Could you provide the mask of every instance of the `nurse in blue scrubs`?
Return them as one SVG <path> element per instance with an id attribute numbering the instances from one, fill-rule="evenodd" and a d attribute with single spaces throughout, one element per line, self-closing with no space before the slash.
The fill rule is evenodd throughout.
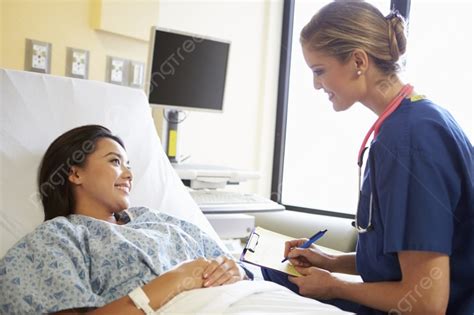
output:
<path id="1" fill-rule="evenodd" d="M 354 225 L 359 234 L 356 253 L 334 256 L 322 252 L 314 246 L 307 249 L 297 249 L 305 240 L 294 240 L 286 244 L 285 254 L 303 276 L 295 279 L 268 269 L 262 269 L 265 278 L 282 284 L 302 295 L 335 304 L 344 309 L 365 314 L 400 313 L 435 314 L 474 314 L 474 151 L 472 145 L 453 117 L 447 111 L 430 100 L 417 94 L 412 86 L 401 81 L 397 74 L 397 62 L 405 50 L 404 19 L 395 12 L 385 17 L 372 5 L 362 2 L 333 2 L 320 10 L 304 28 L 300 34 L 304 57 L 314 76 L 314 87 L 327 93 L 335 111 L 345 111 L 358 101 L 374 112 L 379 117 L 364 138 L 356 159 L 363 173 L 360 183 L 360 197 Z M 363 280 L 362 284 L 339 280 L 331 272 L 358 274 Z M 362 164 L 364 153 L 368 154 L 365 171 Z M 434 67 L 444 66 L 442 60 Z"/>

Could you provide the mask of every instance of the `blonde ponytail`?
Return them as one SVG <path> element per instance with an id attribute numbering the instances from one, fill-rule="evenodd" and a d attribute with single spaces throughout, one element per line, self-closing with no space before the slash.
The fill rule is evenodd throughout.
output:
<path id="1" fill-rule="evenodd" d="M 337 58 L 342 62 L 346 62 L 355 49 L 362 49 L 371 57 L 378 68 L 385 74 L 394 74 L 400 69 L 397 62 L 406 50 L 405 22 L 402 16 L 397 12 L 392 12 L 386 17 L 375 7 L 365 2 L 340 2 L 336 1 L 327 5 L 320 10 L 301 31 L 300 42 L 305 46 L 310 49 L 326 53 Z"/>

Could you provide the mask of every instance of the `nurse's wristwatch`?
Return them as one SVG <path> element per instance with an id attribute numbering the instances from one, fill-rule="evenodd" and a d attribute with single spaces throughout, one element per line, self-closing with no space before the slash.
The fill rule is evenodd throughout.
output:
<path id="1" fill-rule="evenodd" d="M 138 309 L 143 311 L 146 315 L 151 315 L 155 314 L 154 310 L 152 308 L 149 304 L 150 301 L 148 297 L 141 287 L 137 287 L 137 288 L 130 292 L 128 295 Z"/>

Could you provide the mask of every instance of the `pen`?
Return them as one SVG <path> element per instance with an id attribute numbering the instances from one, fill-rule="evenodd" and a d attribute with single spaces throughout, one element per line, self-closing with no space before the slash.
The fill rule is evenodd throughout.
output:
<path id="1" fill-rule="evenodd" d="M 310 247 L 311 245 L 312 244 L 322 237 L 327 231 L 327 229 L 326 229 L 318 232 L 310 238 L 310 239 L 300 246 L 297 248 L 301 248 L 304 249 Z M 288 256 L 281 261 L 282 263 L 289 259 L 288 258 Z"/>

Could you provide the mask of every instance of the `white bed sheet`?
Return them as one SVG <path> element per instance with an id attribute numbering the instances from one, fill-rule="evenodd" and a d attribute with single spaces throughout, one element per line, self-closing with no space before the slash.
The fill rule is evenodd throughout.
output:
<path id="1" fill-rule="evenodd" d="M 233 284 L 217 287 L 202 289 L 197 289 L 184 292 L 175 297 L 164 306 L 155 312 L 156 315 L 181 314 L 230 314 L 237 315 L 260 314 L 292 314 L 296 315 L 311 314 L 351 314 L 335 307 L 312 299 L 299 296 L 288 289 L 275 283 L 264 281 L 240 281 Z"/>

